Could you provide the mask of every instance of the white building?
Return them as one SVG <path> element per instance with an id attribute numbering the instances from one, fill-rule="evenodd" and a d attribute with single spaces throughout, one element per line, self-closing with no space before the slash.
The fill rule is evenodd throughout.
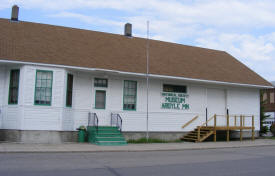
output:
<path id="1" fill-rule="evenodd" d="M 88 112 L 96 113 L 99 119 L 99 125 L 110 126 L 111 113 L 117 113 L 121 116 L 123 121 L 122 130 L 127 138 L 135 138 L 143 136 L 147 130 L 146 101 L 146 39 L 129 36 L 112 34 L 85 30 L 5 19 L 0 19 L 0 138 L 4 140 L 28 142 L 45 142 L 74 141 L 77 127 L 88 124 Z M 200 125 L 215 114 L 223 115 L 230 114 L 251 114 L 255 116 L 256 131 L 259 130 L 260 97 L 258 92 L 262 88 L 270 88 L 271 84 L 224 51 L 220 51 L 152 40 L 150 40 L 149 107 L 149 113 L 148 128 L 151 136 L 165 138 L 176 138 L 181 137 L 183 133 L 191 130 Z M 198 115 L 198 119 L 185 128 L 181 126 Z M 222 119 L 219 123 L 224 123 Z"/>

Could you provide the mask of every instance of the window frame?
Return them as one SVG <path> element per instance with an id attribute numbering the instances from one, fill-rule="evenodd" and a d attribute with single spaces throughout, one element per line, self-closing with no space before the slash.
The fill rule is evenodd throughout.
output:
<path id="1" fill-rule="evenodd" d="M 106 78 L 101 78 L 95 77 L 94 80 L 94 87 L 103 88 L 108 88 L 108 79 Z M 105 80 L 106 82 L 106 86 L 97 86 L 96 84 L 96 80 Z"/>
<path id="2" fill-rule="evenodd" d="M 275 96 L 274 92 L 269 92 L 269 104 L 274 104 L 275 102 Z"/>
<path id="3" fill-rule="evenodd" d="M 122 103 L 123 110 L 128 111 L 136 111 L 137 109 L 137 92 L 138 86 L 137 81 L 131 80 L 124 80 L 123 83 L 123 105 Z M 135 108 L 134 109 L 130 109 L 124 108 L 124 103 L 125 105 L 124 101 L 125 103 L 124 97 L 125 99 L 125 82 L 128 82 L 126 81 L 131 82 L 135 82 L 136 84 L 135 99 Z"/>
<path id="4" fill-rule="evenodd" d="M 106 109 L 106 100 L 107 94 L 106 90 L 102 90 L 99 89 L 95 90 L 95 98 L 94 109 L 96 109 L 101 110 L 99 109 L 104 110 Z M 96 93 L 99 92 L 105 92 L 104 104 L 104 108 L 97 108 L 96 105 Z"/>
<path id="5" fill-rule="evenodd" d="M 263 103 L 264 104 L 268 104 L 268 95 L 267 91 L 264 91 L 262 94 L 261 98 L 263 99 L 261 100 Z"/>
<path id="6" fill-rule="evenodd" d="M 66 107 L 67 107 L 71 108 L 73 103 L 73 87 L 74 79 L 74 75 L 70 73 L 68 73 L 67 76 L 67 80 L 66 95 L 66 102 L 65 103 Z M 69 82 L 68 78 L 69 80 L 69 76 L 72 76 L 72 80 L 71 93 L 71 103 L 72 104 L 68 105 L 68 89 L 69 85 L 68 87 L 69 83 L 68 80 Z"/>
<path id="7" fill-rule="evenodd" d="M 188 89 L 187 85 L 176 84 L 164 83 L 162 85 L 162 90 L 163 92 L 176 93 L 180 93 L 187 94 L 188 93 Z M 165 85 L 174 86 L 184 86 L 185 88 L 185 92 L 173 91 L 164 91 L 164 87 Z"/>
<path id="8" fill-rule="evenodd" d="M 19 91 L 20 77 L 20 69 L 11 69 L 10 72 L 10 77 L 9 86 L 8 101 L 8 105 L 18 105 L 19 97 Z M 17 86 L 18 84 L 17 89 L 17 101 L 18 102 L 14 103 L 9 102 L 11 101 L 11 96 L 10 98 L 11 92 L 11 86 L 12 76 L 11 78 L 12 74 L 13 71 L 18 71 L 18 81 Z"/>
<path id="9" fill-rule="evenodd" d="M 41 70 L 37 69 L 36 71 L 35 84 L 34 100 L 34 105 L 39 106 L 51 106 L 52 104 L 52 95 L 53 81 L 53 71 L 49 70 Z M 50 95 L 51 99 L 50 97 L 50 103 L 48 104 L 40 104 L 36 103 L 36 92 L 37 78 L 37 73 L 40 72 L 50 72 L 52 76 L 51 85 L 51 97 Z"/>

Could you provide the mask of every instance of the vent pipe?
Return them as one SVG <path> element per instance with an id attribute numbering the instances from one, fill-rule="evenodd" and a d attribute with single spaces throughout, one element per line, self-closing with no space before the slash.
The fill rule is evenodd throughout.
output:
<path id="1" fill-rule="evenodd" d="M 132 37 L 132 24 L 128 23 L 126 23 L 125 26 L 124 31 L 124 35 L 130 37 Z"/>
<path id="2" fill-rule="evenodd" d="M 18 21 L 19 7 L 17 5 L 13 5 L 12 7 L 11 20 L 14 21 Z"/>

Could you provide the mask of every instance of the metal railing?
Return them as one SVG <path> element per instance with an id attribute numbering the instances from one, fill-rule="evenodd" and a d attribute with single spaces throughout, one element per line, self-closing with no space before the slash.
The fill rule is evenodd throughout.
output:
<path id="1" fill-rule="evenodd" d="M 95 126 L 97 131 L 98 131 L 98 118 L 96 113 L 93 113 L 89 112 L 88 115 L 88 126 Z"/>
<path id="2" fill-rule="evenodd" d="M 111 126 L 115 126 L 118 127 L 118 128 L 121 132 L 122 128 L 122 120 L 121 116 L 117 113 L 111 113 Z"/>

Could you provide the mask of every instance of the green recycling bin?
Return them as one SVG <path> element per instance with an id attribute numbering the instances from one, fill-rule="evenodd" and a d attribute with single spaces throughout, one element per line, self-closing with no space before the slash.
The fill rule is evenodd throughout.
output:
<path id="1" fill-rule="evenodd" d="M 78 134 L 78 142 L 80 143 L 84 143 L 85 142 L 86 132 L 85 130 L 79 129 Z"/>

